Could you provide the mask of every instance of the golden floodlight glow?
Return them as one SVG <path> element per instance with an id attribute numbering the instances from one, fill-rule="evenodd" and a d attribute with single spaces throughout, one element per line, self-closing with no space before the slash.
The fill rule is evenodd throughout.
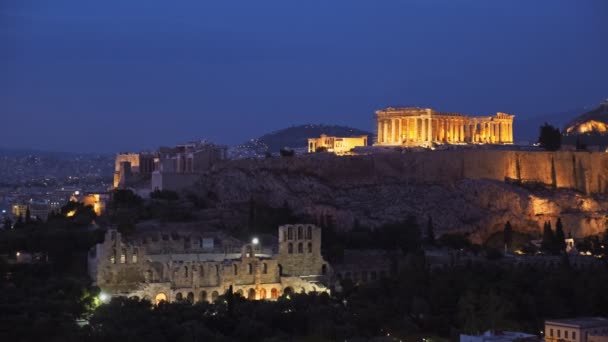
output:
<path id="1" fill-rule="evenodd" d="M 76 211 L 77 210 L 71 210 L 73 211 L 69 211 L 66 215 L 66 217 L 73 217 L 75 215 Z"/>

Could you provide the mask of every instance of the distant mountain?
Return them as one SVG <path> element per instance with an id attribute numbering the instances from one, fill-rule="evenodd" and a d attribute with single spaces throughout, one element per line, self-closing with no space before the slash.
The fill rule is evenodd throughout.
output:
<path id="1" fill-rule="evenodd" d="M 240 145 L 232 147 L 230 151 L 231 156 L 235 158 L 254 157 L 263 155 L 267 153 L 277 153 L 283 148 L 287 147 L 293 149 L 306 149 L 308 138 L 318 137 L 322 134 L 346 137 L 352 136 L 367 135 L 371 138 L 374 134 L 366 131 L 350 127 L 334 125 L 309 124 L 302 125 L 294 126 L 269 133 Z"/>
<path id="2" fill-rule="evenodd" d="M 50 151 L 33 149 L 25 148 L 14 148 L 4 147 L 0 146 L 0 156 L 17 157 L 21 157 L 31 155 L 31 156 L 48 157 L 52 157 L 60 159 L 67 159 L 72 158 L 75 156 L 108 156 L 111 154 L 103 153 L 84 153 L 68 152 Z"/>
<path id="3" fill-rule="evenodd" d="M 514 142 L 535 142 L 538 138 L 540 126 L 547 122 L 563 131 L 567 124 L 580 114 L 589 111 L 592 107 L 582 107 L 584 108 L 579 108 L 557 113 L 545 114 L 537 116 L 531 118 L 521 119 L 516 116 L 514 123 Z"/>

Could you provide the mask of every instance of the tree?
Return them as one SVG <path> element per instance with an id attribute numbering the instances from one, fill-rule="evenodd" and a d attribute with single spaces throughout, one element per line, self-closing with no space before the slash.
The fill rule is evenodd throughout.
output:
<path id="1" fill-rule="evenodd" d="M 504 240 L 505 250 L 510 249 L 512 245 L 513 236 L 513 232 L 512 227 L 509 220 L 505 225 L 503 234 Z"/>
<path id="2" fill-rule="evenodd" d="M 557 255 L 558 254 L 562 252 L 565 251 L 566 247 L 565 238 L 565 234 L 563 230 L 563 226 L 560 218 L 559 217 L 556 223 L 555 238 L 555 242 L 554 251 Z"/>
<path id="3" fill-rule="evenodd" d="M 290 157 L 294 156 L 295 153 L 294 150 L 291 149 L 286 147 L 287 148 L 284 148 L 280 149 L 280 155 L 283 157 Z"/>
<path id="4" fill-rule="evenodd" d="M 432 220 L 432 218 L 429 214 L 428 218 L 427 227 L 426 241 L 428 245 L 434 246 L 436 242 L 433 223 Z"/>
<path id="5" fill-rule="evenodd" d="M 12 227 L 12 221 L 9 217 L 5 217 L 3 223 L 3 229 L 6 230 L 10 230 Z"/>
<path id="6" fill-rule="evenodd" d="M 23 218 L 21 215 L 19 215 L 13 227 L 16 229 L 20 229 L 24 227 L 24 223 Z"/>
<path id="7" fill-rule="evenodd" d="M 540 127 L 538 141 L 539 145 L 545 149 L 550 151 L 554 151 L 558 150 L 561 146 L 561 134 L 559 128 L 556 128 L 546 122 L 545 124 Z"/>
<path id="8" fill-rule="evenodd" d="M 555 242 L 555 238 L 554 234 L 552 230 L 550 221 L 546 221 L 544 225 L 543 232 L 542 242 L 541 245 L 541 249 L 543 252 L 553 254 L 554 250 Z"/>
<path id="9" fill-rule="evenodd" d="M 25 224 L 30 224 L 32 222 L 31 213 L 29 207 L 29 205 L 26 210 L 25 219 Z"/>

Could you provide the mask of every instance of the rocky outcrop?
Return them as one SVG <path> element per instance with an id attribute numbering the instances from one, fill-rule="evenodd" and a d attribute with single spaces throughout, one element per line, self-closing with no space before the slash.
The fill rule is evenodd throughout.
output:
<path id="1" fill-rule="evenodd" d="M 510 221 L 516 230 L 539 233 L 544 221 L 562 218 L 567 233 L 571 232 L 575 237 L 604 232 L 607 222 L 608 202 L 604 199 L 607 157 L 600 153 L 485 151 L 442 151 L 347 157 L 320 156 L 229 162 L 219 166 L 205 176 L 198 189 L 203 194 L 212 194 L 219 208 L 230 209 L 248 202 L 251 198 L 274 207 L 281 207 L 286 203 L 298 214 L 307 215 L 319 224 L 330 218 L 339 229 L 350 230 L 356 220 L 363 226 L 375 227 L 386 223 L 399 221 L 411 214 L 425 223 L 428 216 L 432 216 L 438 233 L 453 231 L 471 232 L 473 239 L 480 241 L 504 227 L 505 221 Z"/>

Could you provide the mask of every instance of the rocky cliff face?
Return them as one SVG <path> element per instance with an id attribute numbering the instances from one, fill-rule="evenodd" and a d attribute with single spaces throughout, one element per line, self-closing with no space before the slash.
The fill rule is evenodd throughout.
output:
<path id="1" fill-rule="evenodd" d="M 241 206 L 252 198 L 274 207 L 280 207 L 287 203 L 296 214 L 309 215 L 317 224 L 332 220 L 338 229 L 350 230 L 356 220 L 363 226 L 375 227 L 386 223 L 398 221 L 412 214 L 424 224 L 430 214 L 438 233 L 456 231 L 471 232 L 474 240 L 481 241 L 503 228 L 506 221 L 510 221 L 516 230 L 534 233 L 539 233 L 544 221 L 562 218 L 566 232 L 570 232 L 576 237 L 604 232 L 608 218 L 608 201 L 603 193 L 589 194 L 560 185 L 564 177 L 587 185 L 590 181 L 575 178 L 569 168 L 576 170 L 576 159 L 593 158 L 588 155 L 574 155 L 575 164 L 571 155 L 539 153 L 535 155 L 528 153 L 481 154 L 476 156 L 457 151 L 451 154 L 430 152 L 376 156 L 364 156 L 343 158 L 330 156 L 290 159 L 230 162 L 216 168 L 204 178 L 198 189 L 203 194 L 213 193 L 219 207 L 225 209 Z M 506 181 L 524 173 L 534 173 L 534 187 Z M 603 170 L 579 168 L 579 173 L 603 176 Z M 584 161 L 590 165 L 603 165 L 603 160 Z M 558 162 L 556 167 L 556 160 L 564 160 L 563 166 Z"/>

